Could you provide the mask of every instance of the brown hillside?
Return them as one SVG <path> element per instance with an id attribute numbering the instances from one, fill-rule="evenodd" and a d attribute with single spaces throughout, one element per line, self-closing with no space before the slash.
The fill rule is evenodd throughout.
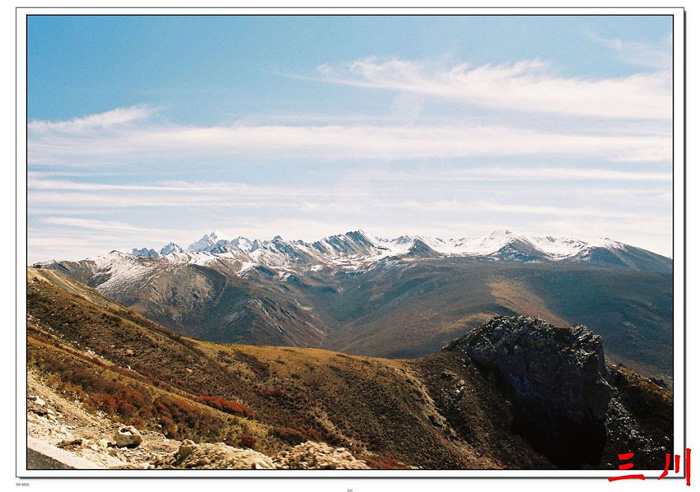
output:
<path id="1" fill-rule="evenodd" d="M 429 358 L 406 361 L 354 356 L 315 349 L 218 344 L 182 337 L 105 298 L 91 289 L 51 271 L 28 269 L 27 291 L 28 365 L 42 374 L 45 383 L 68 397 L 80 400 L 87 409 L 106 413 L 114 419 L 144 429 L 159 430 L 169 437 L 204 442 L 223 442 L 242 447 L 249 447 L 272 455 L 309 439 L 347 448 L 374 468 L 414 467 L 436 469 L 487 468 L 553 468 L 552 462 L 534 450 L 527 439 L 513 432 L 512 403 L 499 387 L 498 382 L 448 352 L 439 352 Z M 669 400 L 649 399 L 660 413 L 670 409 Z M 647 420 L 646 407 L 637 410 Z"/>

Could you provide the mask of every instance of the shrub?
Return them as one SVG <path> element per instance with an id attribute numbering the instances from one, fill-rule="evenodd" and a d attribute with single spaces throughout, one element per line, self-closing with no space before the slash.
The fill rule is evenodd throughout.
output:
<path id="1" fill-rule="evenodd" d="M 286 395 L 283 390 L 282 390 L 278 388 L 260 388 L 259 391 L 260 396 L 266 397 L 281 398 L 286 398 Z"/>
<path id="2" fill-rule="evenodd" d="M 393 458 L 389 457 L 381 456 L 374 457 L 365 457 L 363 458 L 371 469 L 384 469 L 388 470 L 397 469 L 408 469 L 409 467 L 399 462 Z"/>
<path id="3" fill-rule="evenodd" d="M 254 449 L 255 443 L 256 445 L 257 440 L 256 438 L 248 434 L 241 434 L 239 438 L 239 445 L 244 448 L 247 448 Z"/>
<path id="4" fill-rule="evenodd" d="M 272 435 L 278 438 L 283 441 L 292 445 L 296 445 L 301 443 L 306 439 L 303 433 L 297 430 L 287 427 L 276 426 L 272 430 Z"/>
<path id="5" fill-rule="evenodd" d="M 243 404 L 238 402 L 232 401 L 216 396 L 198 396 L 198 401 L 221 411 L 234 415 L 250 418 L 254 418 L 254 413 L 250 408 Z"/>

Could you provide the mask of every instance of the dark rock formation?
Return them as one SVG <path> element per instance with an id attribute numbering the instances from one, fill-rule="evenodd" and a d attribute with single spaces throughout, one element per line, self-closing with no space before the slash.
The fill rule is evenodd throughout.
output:
<path id="1" fill-rule="evenodd" d="M 585 464 L 594 464 L 600 461 L 606 441 L 605 419 L 613 391 L 607 380 L 608 372 L 605 363 L 601 337 L 593 334 L 584 326 L 578 325 L 568 328 L 559 328 L 533 317 L 496 317 L 463 337 L 452 342 L 444 350 L 461 352 L 488 376 L 493 376 L 508 398 L 513 401 L 513 431 L 525 437 L 536 451 L 540 452 L 559 468 L 578 468 Z"/>
<path id="2" fill-rule="evenodd" d="M 568 328 L 559 328 L 533 317 L 497 317 L 447 346 L 447 350 L 461 350 L 480 367 L 497 373 L 513 393 L 516 400 L 531 410 L 557 418 L 564 418 L 576 424 L 600 423 L 605 420 L 607 408 L 612 395 L 612 390 L 606 379 L 608 373 L 605 364 L 601 337 L 593 334 L 584 326 L 578 325 Z"/>

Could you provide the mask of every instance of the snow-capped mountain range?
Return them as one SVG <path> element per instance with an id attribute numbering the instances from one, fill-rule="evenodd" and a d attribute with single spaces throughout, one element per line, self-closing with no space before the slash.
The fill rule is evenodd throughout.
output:
<path id="1" fill-rule="evenodd" d="M 439 238 L 424 236 L 401 236 L 391 239 L 378 238 L 359 230 L 326 237 L 312 243 L 296 240 L 286 241 L 279 236 L 263 241 L 241 237 L 231 238 L 217 229 L 189 245 L 186 249 L 172 242 L 157 251 L 153 249 L 133 249 L 131 255 L 147 258 L 164 258 L 174 261 L 187 261 L 197 263 L 204 263 L 222 258 L 243 259 L 265 266 L 297 265 L 302 264 L 357 267 L 388 257 L 400 257 L 421 252 L 423 256 L 481 257 L 497 260 L 508 259 L 526 261 L 548 260 L 555 261 L 576 257 L 587 258 L 586 253 L 595 248 L 614 250 L 623 250 L 631 246 L 606 238 L 588 242 L 571 238 L 547 236 L 543 237 L 528 237 L 506 230 L 497 230 L 486 236 L 481 237 L 443 240 Z"/>
<path id="2" fill-rule="evenodd" d="M 608 238 L 590 242 L 565 237 L 528 237 L 506 230 L 497 230 L 484 237 L 442 240 L 438 238 L 421 236 L 402 236 L 391 239 L 378 238 L 360 230 L 326 237 L 311 243 L 299 240 L 284 240 L 279 236 L 264 241 L 242 237 L 231 238 L 217 229 L 184 248 L 171 242 L 158 251 L 146 248 L 134 249 L 130 253 L 117 251 L 84 261 L 93 263 L 96 271 L 108 272 L 113 282 L 141 277 L 157 265 L 178 264 L 211 265 L 218 262 L 245 278 L 251 269 L 264 268 L 276 271 L 280 277 L 294 273 L 314 272 L 326 269 L 348 271 L 390 266 L 415 259 L 442 258 L 461 258 L 495 262 L 527 262 L 580 263 L 621 269 L 670 271 L 673 260 Z"/>
<path id="3" fill-rule="evenodd" d="M 53 261 L 32 266 L 49 269 L 95 288 L 107 298 L 129 307 L 177 332 L 202 339 L 238 343 L 310 346 L 414 357 L 439 348 L 458 331 L 466 330 L 465 319 L 477 321 L 501 313 L 532 313 L 561 320 L 584 318 L 603 333 L 619 328 L 619 323 L 610 323 L 610 312 L 618 313 L 631 325 L 655 331 L 667 318 L 672 281 L 672 260 L 645 250 L 611 240 L 588 242 L 570 238 L 530 237 L 502 230 L 478 238 L 444 239 L 420 236 L 402 236 L 391 239 L 375 237 L 362 231 L 352 231 L 309 242 L 276 238 L 262 241 L 228 236 L 217 230 L 184 247 L 171 242 L 159 250 L 142 248 L 127 252 L 119 251 L 79 261 Z"/>

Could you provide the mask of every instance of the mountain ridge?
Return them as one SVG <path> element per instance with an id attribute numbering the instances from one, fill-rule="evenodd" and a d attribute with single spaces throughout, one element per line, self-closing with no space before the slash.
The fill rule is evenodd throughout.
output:
<path id="1" fill-rule="evenodd" d="M 57 270 L 183 335 L 221 342 L 325 348 L 364 355 L 403 358 L 423 357 L 495 315 L 538 315 L 553 323 L 583 323 L 608 339 L 609 355 L 647 375 L 672 374 L 672 261 L 609 239 L 592 245 L 578 240 L 546 237 L 535 240 L 504 230 L 473 240 L 455 241 L 451 248 L 479 252 L 478 256 L 446 255 L 446 241 L 426 237 L 401 236 L 392 240 L 376 238 L 358 230 L 314 242 L 286 241 L 278 236 L 267 242 L 221 238 L 220 231 L 208 236 L 211 251 L 193 253 L 171 243 L 165 246 L 166 256 L 142 249 L 137 254 L 115 251 L 100 257 L 73 262 L 44 262 L 37 267 Z M 575 261 L 543 259 L 543 248 L 560 257 L 578 250 Z M 229 251 L 234 248 L 251 250 L 247 253 Z"/>
<path id="2" fill-rule="evenodd" d="M 215 230 L 184 248 L 172 241 L 158 250 L 151 248 L 133 248 L 131 252 L 113 251 L 108 254 L 82 260 L 101 265 L 123 259 L 163 260 L 173 263 L 185 263 L 201 265 L 222 261 L 236 265 L 239 275 L 256 266 L 281 270 L 308 271 L 327 269 L 354 271 L 375 266 L 378 262 L 401 258 L 419 257 L 424 258 L 463 258 L 477 261 L 539 263 L 586 264 L 607 268 L 671 272 L 673 259 L 607 238 L 588 242 L 572 238 L 548 236 L 529 237 L 506 230 L 497 230 L 486 236 L 445 240 L 426 236 L 401 236 L 391 239 L 378 238 L 359 230 L 328 236 L 313 242 L 298 240 L 288 241 L 277 235 L 271 240 L 248 239 L 242 236 L 231 239 L 219 230 Z M 39 267 L 61 262 L 53 260 L 32 264 Z"/>

